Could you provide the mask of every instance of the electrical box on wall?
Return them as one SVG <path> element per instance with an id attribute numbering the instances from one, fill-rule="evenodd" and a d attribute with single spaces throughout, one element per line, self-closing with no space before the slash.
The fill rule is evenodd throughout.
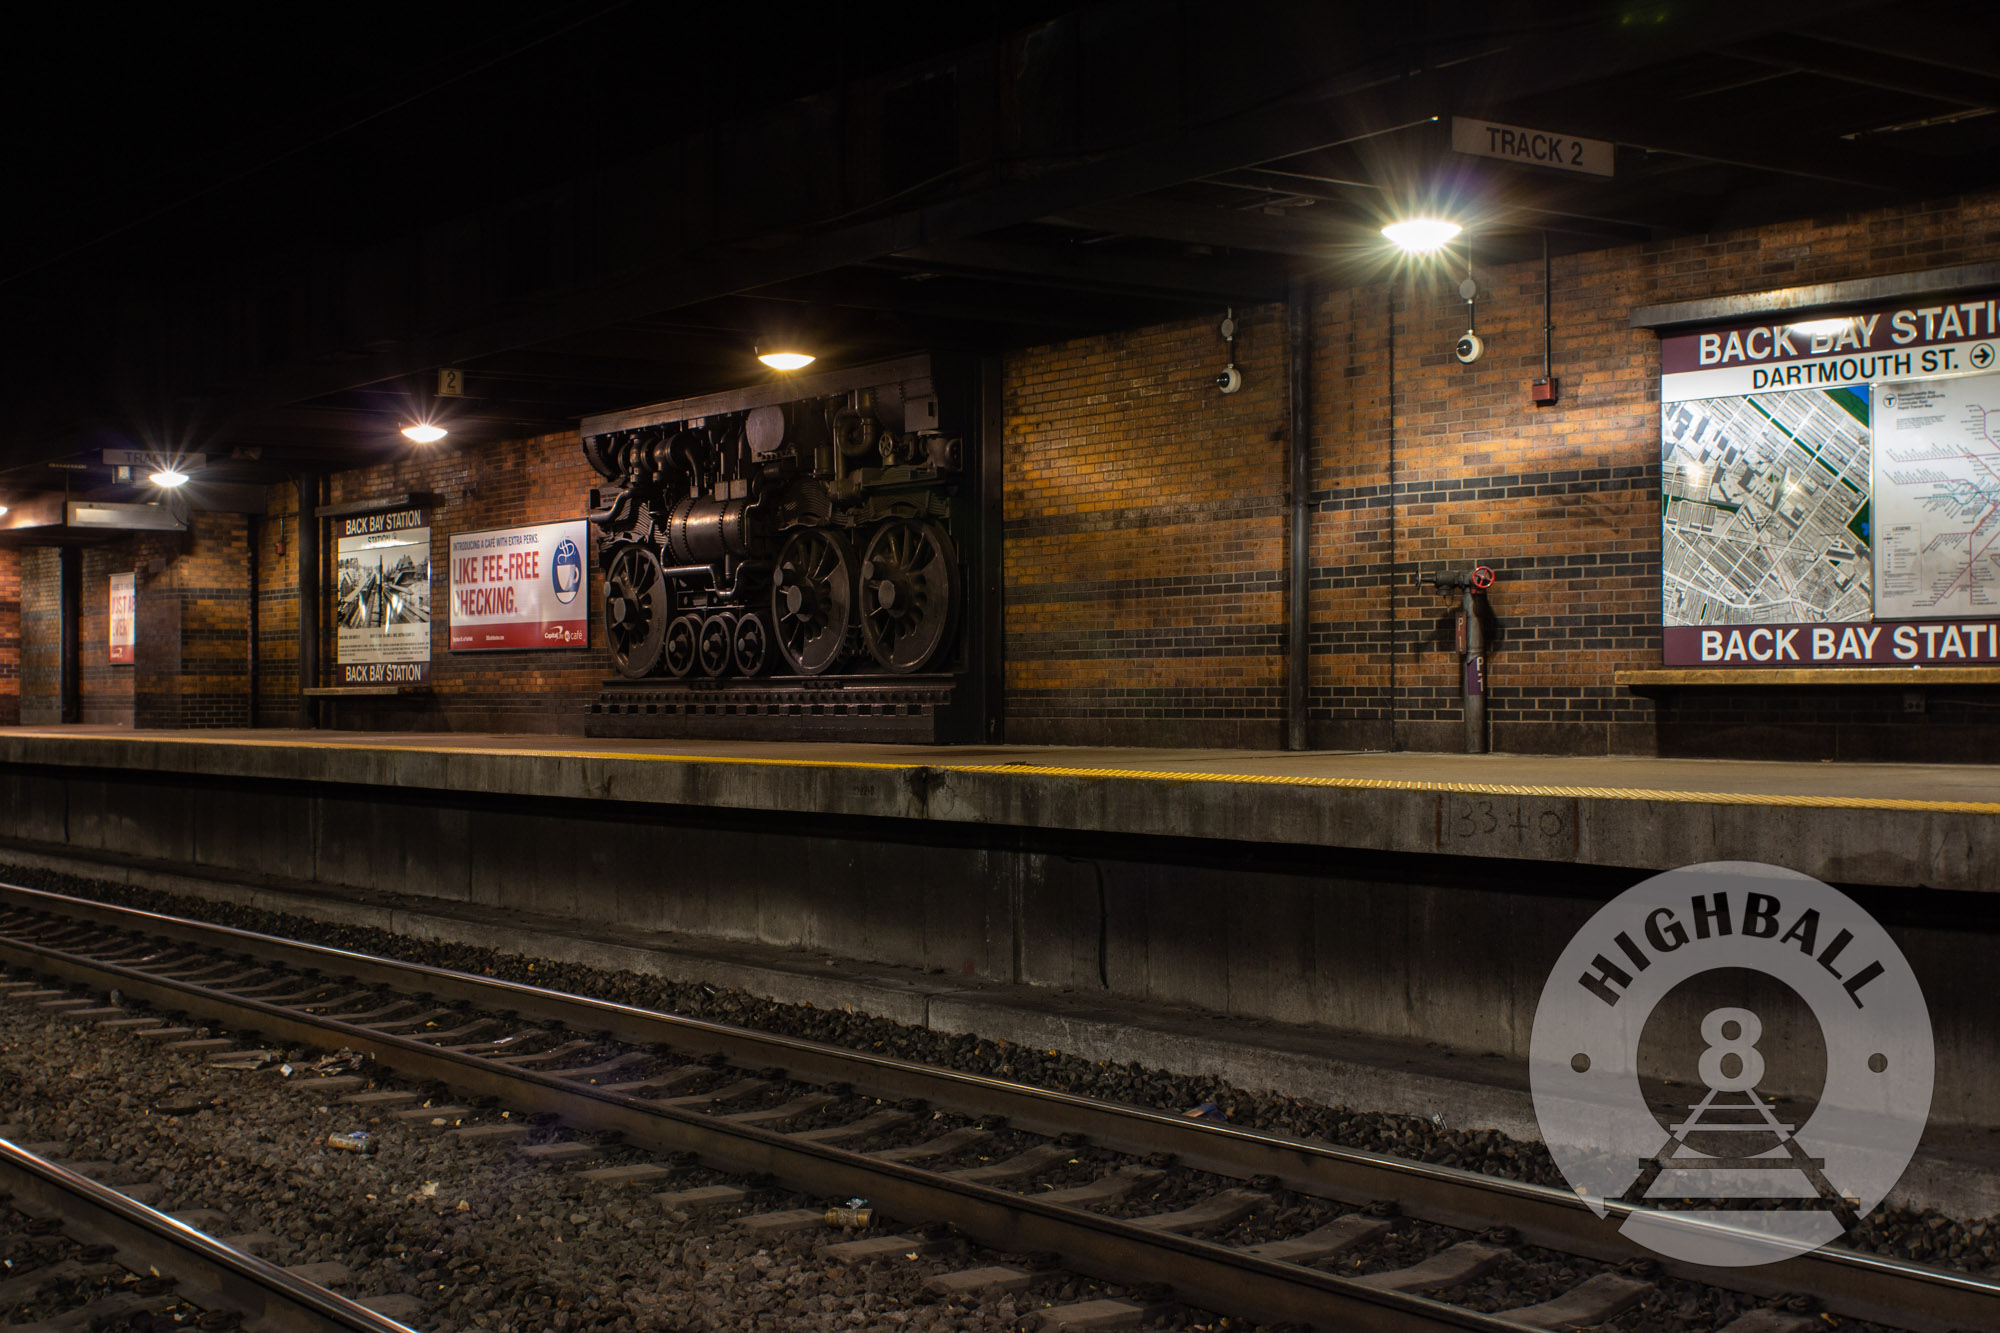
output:
<path id="1" fill-rule="evenodd" d="M 1558 399 L 1558 380 L 1553 376 L 1534 379 L 1531 383 L 1531 401 L 1538 405 L 1547 405 L 1556 403 Z"/>

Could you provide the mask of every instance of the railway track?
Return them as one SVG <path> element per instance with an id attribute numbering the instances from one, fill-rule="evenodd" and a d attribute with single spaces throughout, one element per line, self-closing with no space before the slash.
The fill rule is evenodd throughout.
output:
<path id="1" fill-rule="evenodd" d="M 407 1326 L 136 1201 L 124 1194 L 0 1137 L 0 1210 L 11 1210 L 42 1245 L 31 1245 L 41 1262 L 8 1263 L 8 1276 L 0 1281 L 0 1320 L 16 1307 L 68 1306 L 62 1309 L 41 1308 L 30 1329 L 89 1329 L 128 1324 L 136 1317 L 177 1310 L 194 1315 L 193 1325 L 205 1329 L 250 1328 L 302 1333 L 410 1333 Z"/>
<path id="2" fill-rule="evenodd" d="M 549 1116 L 663 1155 L 691 1154 L 712 1167 L 830 1199 L 857 1195 L 899 1223 L 943 1225 L 1000 1254 L 1053 1253 L 1071 1270 L 1259 1322 L 1346 1329 L 1563 1329 L 1600 1324 L 1643 1301 L 1664 1281 L 1701 1282 L 1769 1298 L 1807 1296 L 1829 1315 L 1918 1330 L 2000 1329 L 2000 1286 L 1979 1277 L 1833 1248 L 1760 1268 L 1725 1272 L 1653 1262 L 1562 1191 L 1086 1098 L 880 1056 L 12 886 L 0 886 L 0 962 L 18 970 L 122 995 L 285 1046 L 362 1051 L 381 1068 L 510 1109 L 457 1131 L 499 1142 L 524 1134 L 523 1114 Z M 1524 1252 L 1573 1256 L 1595 1271 L 1548 1298 L 1485 1314 L 1427 1293 L 1464 1291 Z M 1344 1263 L 1338 1274 L 1312 1265 L 1368 1253 L 1398 1216 L 1468 1234 L 1400 1267 Z M 1312 1201 L 1310 1231 L 1232 1244 L 1218 1238 L 1281 1198 Z M 1769 1308 L 1744 1316 L 1742 1333 L 1826 1328 L 1812 1314 Z M 1149 1303 L 1141 1299 L 1090 1317 L 1140 1317 Z M 906 1142 L 948 1116 L 947 1133 Z M 1186 1204 L 1163 1212 L 1145 1207 L 1148 1197 Z M 1189 1177 L 1213 1178 L 1208 1188 L 1174 1189 Z M 1039 1180 L 1039 1194 L 1005 1188 Z M 992 1265 L 993 1282 L 1015 1271 Z"/>

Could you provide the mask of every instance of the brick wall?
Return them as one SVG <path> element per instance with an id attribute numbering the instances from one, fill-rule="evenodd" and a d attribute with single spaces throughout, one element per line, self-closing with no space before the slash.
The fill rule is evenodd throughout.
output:
<path id="1" fill-rule="evenodd" d="M 254 552 L 256 625 L 255 726 L 292 727 L 299 721 L 298 676 L 298 492 L 291 483 L 268 487 L 266 515 L 251 521 L 247 536 Z"/>
<path id="2" fill-rule="evenodd" d="M 20 573 L 21 551 L 11 548 L 0 548 L 0 726 L 17 724 L 20 719 Z"/>
<path id="3" fill-rule="evenodd" d="M 454 533 L 572 520 L 585 516 L 588 489 L 602 481 L 583 459 L 579 435 L 569 432 L 515 441 L 460 443 L 452 438 L 433 446 L 411 446 L 393 462 L 334 475 L 327 482 L 328 504 L 403 493 L 428 493 L 439 497 L 432 508 L 432 693 L 392 699 L 339 699 L 330 704 L 329 721 L 338 726 L 422 729 L 581 732 L 585 708 L 612 672 L 597 616 L 602 581 L 593 559 L 587 563 L 587 604 L 591 609 L 591 642 L 588 650 L 534 650 L 453 653 L 449 649 L 448 538 Z M 325 598 L 321 598 L 323 671 L 330 671 L 336 650 Z M 326 570 L 332 570 L 332 541 L 322 530 Z M 271 698 L 279 697 L 275 659 Z"/>
<path id="4" fill-rule="evenodd" d="M 60 593 L 58 553 L 54 548 L 23 548 L 18 554 L 19 584 L 19 721 L 24 724 L 36 725 L 60 722 Z"/>
<path id="5" fill-rule="evenodd" d="M 1201 319 L 1019 352 L 1006 362 L 1004 447 L 1006 736 L 1012 742 L 1098 744 L 1264 746 L 1277 744 L 1282 717 L 1283 549 L 1287 408 L 1282 311 L 1244 312 L 1236 350 L 1246 387 L 1224 396 L 1210 382 L 1226 361 L 1215 320 Z"/>
<path id="6" fill-rule="evenodd" d="M 1635 306 L 2000 259 L 2000 196 L 1977 197 L 1559 257 L 1553 264 L 1554 369 L 1563 389 L 1559 405 L 1533 407 L 1527 383 L 1542 371 L 1541 262 L 1478 267 L 1478 324 L 1490 350 L 1474 367 L 1460 366 L 1449 350 L 1467 319 L 1457 269 L 1417 266 L 1369 285 L 1323 293 L 1314 310 L 1310 719 L 1314 746 L 1456 749 L 1462 739 L 1451 600 L 1416 582 L 1423 573 L 1485 562 L 1501 575 L 1490 597 L 1490 716 L 1495 749 L 1542 752 L 1641 752 L 1865 758 L 1986 758 L 1996 752 L 2000 715 L 1980 690 L 1927 689 L 1918 713 L 1894 690 L 1692 691 L 1655 702 L 1612 684 L 1616 669 L 1659 665 L 1658 337 L 1626 325 Z M 1209 319 L 1021 352 L 1009 357 L 1005 435 L 1007 738 L 1035 743 L 1277 744 L 1283 713 L 1284 372 L 1279 309 L 1242 311 L 1245 390 L 1225 399 L 1207 383 L 1223 359 Z"/>

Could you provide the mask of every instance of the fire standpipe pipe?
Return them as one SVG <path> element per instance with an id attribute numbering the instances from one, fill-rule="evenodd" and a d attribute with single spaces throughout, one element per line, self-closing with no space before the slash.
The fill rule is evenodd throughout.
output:
<path id="1" fill-rule="evenodd" d="M 1441 592 L 1457 589 L 1461 594 L 1461 607 L 1457 620 L 1456 645 L 1460 656 L 1465 744 L 1465 753 L 1484 753 L 1488 750 L 1485 713 L 1485 651 L 1483 627 L 1474 598 L 1492 587 L 1497 577 L 1490 568 L 1480 565 L 1468 571 L 1443 571 L 1422 576 L 1420 582 L 1434 585 Z"/>

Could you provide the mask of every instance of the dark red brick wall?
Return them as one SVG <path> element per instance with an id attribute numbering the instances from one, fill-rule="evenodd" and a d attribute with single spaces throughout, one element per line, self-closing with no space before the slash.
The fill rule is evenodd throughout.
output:
<path id="1" fill-rule="evenodd" d="M 247 536 L 254 553 L 256 638 L 255 725 L 293 727 L 299 721 L 298 676 L 298 495 L 293 484 L 268 487 L 266 516 L 251 520 Z"/>
<path id="2" fill-rule="evenodd" d="M 571 432 L 513 441 L 460 443 L 452 438 L 433 446 L 411 446 L 396 461 L 329 477 L 327 502 L 334 504 L 401 493 L 428 493 L 439 497 L 432 508 L 432 693 L 393 699 L 337 699 L 328 708 L 328 722 L 337 726 L 462 730 L 582 732 L 585 707 L 612 671 L 595 616 L 602 584 L 591 555 L 586 593 L 593 616 L 589 649 L 454 653 L 449 650 L 448 538 L 454 533 L 572 520 L 586 515 L 588 489 L 602 481 L 583 459 L 579 435 Z M 321 598 L 323 671 L 330 673 L 335 649 L 325 598 Z M 322 533 L 326 570 L 332 570 L 332 540 Z"/>
<path id="3" fill-rule="evenodd" d="M 60 722 L 60 595 L 58 552 L 52 548 L 24 548 L 18 552 L 19 586 L 19 720 L 26 725 Z"/>
<path id="4" fill-rule="evenodd" d="M 1537 752 L 1642 752 L 1866 758 L 1988 758 L 2000 750 L 2000 713 L 1979 689 L 1925 690 L 1921 712 L 1907 711 L 1901 690 L 1831 688 L 1686 692 L 1657 703 L 1614 684 L 1617 669 L 1659 665 L 1658 338 L 1627 326 L 1635 306 L 2000 259 L 2000 197 L 1984 196 L 1559 257 L 1553 264 L 1553 359 L 1562 401 L 1539 409 L 1527 397 L 1542 360 L 1542 265 L 1478 266 L 1478 326 L 1490 349 L 1474 367 L 1460 366 L 1449 349 L 1466 326 L 1460 251 L 1448 271 L 1420 265 L 1362 287 L 1325 293 L 1314 306 L 1310 734 L 1314 746 L 1458 749 L 1462 729 L 1450 601 L 1417 582 L 1423 573 L 1485 562 L 1501 575 L 1491 597 L 1490 715 L 1495 749 Z M 1020 352 L 1007 360 L 1005 603 L 1009 740 L 1061 743 L 1276 745 L 1283 715 L 1284 370 L 1277 308 L 1241 312 L 1246 388 L 1231 400 L 1207 385 L 1223 358 L 1210 319 Z"/>
<path id="5" fill-rule="evenodd" d="M 1242 312 L 1237 354 L 1246 379 L 1242 392 L 1223 396 L 1210 382 L 1227 360 L 1213 320 L 1201 319 L 1024 351 L 1006 359 L 1004 447 L 1006 736 L 1011 742 L 1099 744 L 1266 746 L 1278 743 L 1282 714 L 1283 550 L 1287 404 L 1281 311 Z"/>
<path id="6" fill-rule="evenodd" d="M 20 719 L 20 603 L 21 585 L 20 574 L 21 552 L 15 548 L 0 549 L 0 726 L 17 724 Z"/>

